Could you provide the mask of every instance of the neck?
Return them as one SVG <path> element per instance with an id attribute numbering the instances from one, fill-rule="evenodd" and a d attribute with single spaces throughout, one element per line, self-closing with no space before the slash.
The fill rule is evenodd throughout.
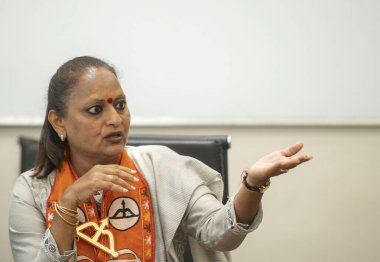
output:
<path id="1" fill-rule="evenodd" d="M 72 152 L 70 152 L 70 161 L 72 166 L 78 177 L 80 177 L 85 174 L 92 168 L 96 165 L 102 165 L 113 164 L 117 162 L 118 156 L 114 157 L 110 157 L 106 158 L 106 157 L 101 158 L 98 156 L 92 156 L 88 157 L 76 154 Z"/>

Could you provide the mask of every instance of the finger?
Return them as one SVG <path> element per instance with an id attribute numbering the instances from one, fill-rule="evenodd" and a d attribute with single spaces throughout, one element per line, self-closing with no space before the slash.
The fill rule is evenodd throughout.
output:
<path id="1" fill-rule="evenodd" d="M 308 161 L 312 159 L 312 157 L 308 155 L 301 155 L 299 156 L 295 156 L 289 157 L 282 162 L 279 166 L 279 170 L 281 171 L 288 170 L 294 168 L 300 164 L 304 162 Z"/>
<path id="2" fill-rule="evenodd" d="M 132 175 L 135 174 L 136 174 L 137 171 L 133 169 L 123 166 L 114 164 L 110 165 L 107 165 L 107 167 L 115 168 L 116 169 L 120 169 Z"/>
<path id="3" fill-rule="evenodd" d="M 296 143 L 286 149 L 282 150 L 281 152 L 284 156 L 288 157 L 292 156 L 297 153 L 302 149 L 303 145 L 303 143 L 301 142 L 297 142 L 299 143 Z"/>
<path id="4" fill-rule="evenodd" d="M 139 180 L 138 178 L 131 174 L 130 175 L 130 170 L 133 170 L 122 166 L 115 165 L 111 165 L 106 167 L 105 168 L 103 171 L 105 174 L 110 175 L 114 175 L 131 182 L 138 182 Z"/>
<path id="5" fill-rule="evenodd" d="M 127 172 L 129 172 L 127 173 L 134 175 L 132 174 L 136 174 L 137 171 L 128 167 L 117 165 L 116 166 L 118 167 Z"/>
<path id="6" fill-rule="evenodd" d="M 128 183 L 126 181 L 119 177 L 115 175 L 106 175 L 105 179 L 103 180 L 110 182 L 110 183 L 118 185 L 126 189 L 131 190 L 135 190 L 136 188 Z"/>
<path id="7" fill-rule="evenodd" d="M 107 181 L 102 181 L 99 183 L 99 187 L 100 187 L 104 190 L 108 190 L 121 193 L 125 193 L 129 191 L 128 189 L 120 185 Z"/>
<path id="8" fill-rule="evenodd" d="M 313 156 L 309 155 L 303 155 L 299 156 L 299 158 L 301 162 L 305 162 L 313 159 Z"/>

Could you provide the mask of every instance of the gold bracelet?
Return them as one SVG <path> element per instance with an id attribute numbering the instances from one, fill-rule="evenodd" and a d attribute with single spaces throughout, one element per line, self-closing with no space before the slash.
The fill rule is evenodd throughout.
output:
<path id="1" fill-rule="evenodd" d="M 56 205 L 57 209 L 64 214 L 65 214 L 71 217 L 76 218 L 76 216 L 79 214 L 76 211 L 69 209 L 65 207 L 59 205 L 57 201 Z"/>
<path id="2" fill-rule="evenodd" d="M 57 208 L 57 202 L 55 205 L 55 210 L 56 212 L 63 221 L 68 224 L 72 226 L 76 226 L 75 227 L 79 225 L 79 220 L 78 220 L 74 223 L 75 222 L 71 222 L 64 218 L 60 212 Z"/>

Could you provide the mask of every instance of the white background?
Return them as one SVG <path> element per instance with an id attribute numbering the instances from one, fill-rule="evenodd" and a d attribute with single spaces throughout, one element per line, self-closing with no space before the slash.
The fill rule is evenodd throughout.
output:
<path id="1" fill-rule="evenodd" d="M 83 55 L 94 55 L 116 65 L 133 115 L 133 124 L 184 124 L 317 123 L 380 123 L 380 29 L 380 1 L 313 0 L 305 1 L 254 1 L 250 0 L 234 1 L 192 0 L 138 1 L 120 0 L 106 1 L 0 0 L 0 124 L 40 124 L 44 115 L 46 93 L 50 77 L 61 64 L 73 57 Z"/>

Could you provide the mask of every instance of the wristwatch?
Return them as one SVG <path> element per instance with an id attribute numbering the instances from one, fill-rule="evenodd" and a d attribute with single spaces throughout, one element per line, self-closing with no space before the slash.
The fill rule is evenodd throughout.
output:
<path id="1" fill-rule="evenodd" d="M 258 187 L 257 187 L 250 185 L 247 181 L 248 173 L 245 169 L 243 172 L 243 183 L 246 188 L 251 191 L 260 193 L 264 193 L 270 186 L 270 180 L 266 181 L 264 184 Z"/>

